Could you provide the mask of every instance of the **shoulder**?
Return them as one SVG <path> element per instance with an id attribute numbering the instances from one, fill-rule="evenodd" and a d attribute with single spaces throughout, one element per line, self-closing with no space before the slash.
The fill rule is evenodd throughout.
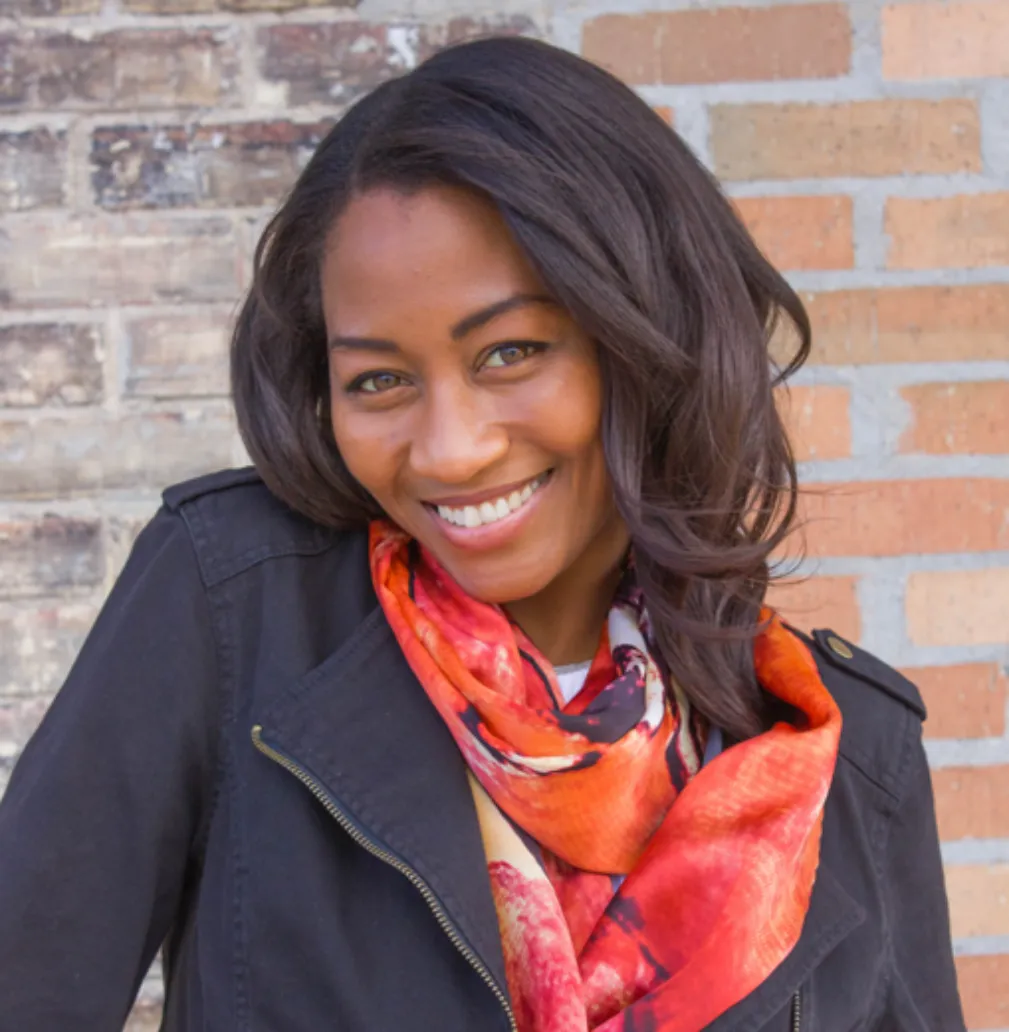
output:
<path id="1" fill-rule="evenodd" d="M 907 787 L 907 757 L 921 738 L 922 724 L 926 717 L 926 709 L 918 688 L 901 673 L 872 654 L 861 649 L 832 630 L 820 628 L 807 635 L 796 632 L 809 647 L 817 664 L 821 678 L 840 708 L 843 722 L 840 755 L 895 799 L 901 799 Z"/>
<path id="2" fill-rule="evenodd" d="M 287 556 L 312 556 L 343 548 L 354 535 L 317 524 L 297 513 L 271 493 L 254 469 L 247 467 L 220 471 L 168 487 L 162 494 L 163 511 L 181 521 L 188 529 L 204 583 L 210 587 L 271 559 Z"/>

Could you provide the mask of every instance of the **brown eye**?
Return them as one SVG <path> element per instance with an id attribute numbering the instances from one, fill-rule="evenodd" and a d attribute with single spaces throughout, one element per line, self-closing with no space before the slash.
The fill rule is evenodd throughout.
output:
<path id="1" fill-rule="evenodd" d="M 485 368 L 500 368 L 517 364 L 527 358 L 539 349 L 535 344 L 522 342 L 503 344 L 495 347 L 488 356 L 484 364 Z"/>
<path id="2" fill-rule="evenodd" d="M 403 381 L 401 377 L 391 373 L 373 373 L 357 379 L 349 387 L 349 392 L 368 393 L 382 393 L 400 385 Z"/>

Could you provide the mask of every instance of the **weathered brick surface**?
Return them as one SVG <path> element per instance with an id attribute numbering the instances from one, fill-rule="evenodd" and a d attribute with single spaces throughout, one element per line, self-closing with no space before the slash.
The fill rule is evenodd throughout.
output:
<path id="1" fill-rule="evenodd" d="M 126 327 L 127 350 L 124 389 L 128 396 L 136 398 L 162 398 L 208 396 L 224 396 L 229 393 L 228 374 L 228 352 L 231 311 L 224 308 L 210 308 L 198 312 L 135 318 L 128 321 Z"/>
<path id="2" fill-rule="evenodd" d="M 5 239 L 0 237 L 0 296 L 13 306 L 38 307 L 69 305 L 124 304 L 142 305 L 162 301 L 230 301 L 237 296 L 242 268 L 234 226 L 229 219 L 214 217 L 171 219 L 156 216 L 104 217 L 89 216 L 70 219 L 26 217 L 10 222 Z"/>
<path id="3" fill-rule="evenodd" d="M 886 206 L 886 231 L 892 242 L 888 260 L 888 267 L 898 269 L 920 269 L 950 267 L 976 268 L 1009 265 L 1009 191 L 926 199 L 891 197 Z"/>
<path id="4" fill-rule="evenodd" d="M 130 109 L 224 105 L 235 100 L 239 67 L 236 41 L 231 31 L 208 29 L 180 30 L 122 30 L 101 34 L 34 31 L 0 35 L 0 108 L 33 110 L 42 109 L 105 108 L 122 104 Z"/>
<path id="5" fill-rule="evenodd" d="M 846 196 L 803 196 L 789 197 L 769 196 L 740 198 L 735 202 L 738 212 L 771 263 L 784 270 L 830 270 L 850 268 L 854 260 L 854 253 L 851 198 Z"/>
<path id="6" fill-rule="evenodd" d="M 261 29 L 258 36 L 261 49 L 261 72 L 266 80 L 286 85 L 290 103 L 346 104 L 390 77 L 402 73 L 443 45 L 490 33 L 535 34 L 535 24 L 525 15 L 483 20 L 456 18 L 443 24 L 427 25 L 393 24 L 344 21 L 317 24 L 283 23 Z"/>
<path id="7" fill-rule="evenodd" d="M 30 695 L 40 696 L 47 700 L 58 688 L 96 616 L 97 607 L 91 602 L 67 602 L 26 600 L 18 604 L 0 604 L 0 698 Z"/>
<path id="8" fill-rule="evenodd" d="M 902 388 L 901 397 L 911 408 L 911 423 L 898 443 L 902 451 L 941 455 L 956 454 L 1004 454 L 1009 440 L 1009 381 L 995 381 L 969 383 L 925 384 Z"/>
<path id="9" fill-rule="evenodd" d="M 241 460 L 226 407 L 228 328 L 249 273 L 251 245 L 329 123 L 365 91 L 412 66 L 446 42 L 498 31 L 542 35 L 574 47 L 628 79 L 716 172 L 769 258 L 784 269 L 809 307 L 814 339 L 810 365 L 782 407 L 807 488 L 802 507 L 807 556 L 769 598 L 799 627 L 829 626 L 902 666 L 922 686 L 943 834 L 961 841 L 951 882 L 955 935 L 980 936 L 998 955 L 957 960 L 970 1029 L 1008 1029 L 1009 939 L 1002 908 L 976 902 L 1003 893 L 1004 847 L 988 840 L 1008 838 L 1009 703 L 1009 442 L 1006 364 L 1009 360 L 1009 151 L 1006 146 L 1009 7 L 1004 0 L 890 0 L 884 3 L 731 0 L 716 5 L 508 0 L 469 8 L 442 0 L 361 5 L 350 0 L 0 0 L 0 530 L 0 793 L 20 743 L 60 679 L 166 482 Z M 158 1025 L 156 978 L 129 1021 L 137 1032 Z"/>
<path id="10" fill-rule="evenodd" d="M 27 406 L 58 405 L 76 406 L 99 402 L 102 396 L 103 375 L 102 371 L 103 347 L 101 329 L 94 325 L 66 323 L 31 323 L 0 327 L 0 407 L 18 408 Z"/>
<path id="11" fill-rule="evenodd" d="M 796 459 L 800 461 L 815 459 L 825 460 L 848 457 L 851 450 L 850 393 L 844 386 L 793 386 L 787 393 L 779 395 L 779 405 L 792 441 Z"/>
<path id="12" fill-rule="evenodd" d="M 851 33 L 846 5 L 827 3 L 760 8 L 730 7 L 714 10 L 605 14 L 588 21 L 583 28 L 582 53 L 634 85 L 817 78 L 843 75 L 850 67 Z"/>
<path id="13" fill-rule="evenodd" d="M 100 522 L 96 519 L 50 515 L 44 517 L 0 520 L 0 598 L 13 598 L 41 595 L 59 595 L 80 588 L 88 588 L 100 585 L 104 572 Z"/>
<path id="14" fill-rule="evenodd" d="M 1009 934 L 1009 864 L 973 864 L 947 867 L 946 876 L 953 937 L 980 936 L 996 936 Z"/>
<path id="15" fill-rule="evenodd" d="M 0 130 L 0 213 L 60 206 L 64 202 L 67 154 L 65 133 L 40 128 L 21 131 Z"/>
<path id="16" fill-rule="evenodd" d="M 964 1003 L 964 1014 L 969 1030 L 1003 1029 L 1009 1026 L 1009 996 L 1004 989 L 1009 983 L 1009 954 L 961 956 L 956 959 L 958 983 Z"/>
<path id="17" fill-rule="evenodd" d="M 980 570 L 918 571 L 908 577 L 906 589 L 907 634 L 913 643 L 928 646 L 991 645 L 1004 647 L 1007 637 L 1007 601 L 1009 597 L 1009 567 L 994 566 Z M 999 539 L 1005 535 L 1007 506 L 1003 503 L 999 515 L 1002 521 L 1002 532 L 996 532 Z"/>
<path id="18" fill-rule="evenodd" d="M 970 78 L 1009 75 L 1009 7 L 1001 0 L 954 0 L 950 2 L 931 2 L 891 4 L 882 9 L 883 74 L 890 79 Z"/>
<path id="19" fill-rule="evenodd" d="M 955 99 L 939 101 L 911 100 L 866 101 L 841 104 L 766 104 L 716 105 L 711 112 L 711 143 L 715 172 L 725 180 L 786 179 L 800 177 L 874 176 L 979 171 L 981 166 L 979 113 L 975 101 Z"/>
<path id="20" fill-rule="evenodd" d="M 94 14 L 100 12 L 102 0 L 1 0 L 0 5 L 0 14 L 12 14 L 36 17 L 62 15 L 71 15 Z"/>
<path id="21" fill-rule="evenodd" d="M 858 642 L 861 636 L 861 619 L 857 594 L 857 578 L 846 576 L 819 576 L 803 579 L 787 579 L 774 583 L 768 599 L 790 623 L 806 631 L 818 628 L 830 628 L 851 641 Z"/>
<path id="22" fill-rule="evenodd" d="M 1009 359 L 1009 283 L 961 286 L 928 286 L 804 293 L 803 297 L 814 328 L 814 344 L 810 361 L 815 365 L 998 360 Z"/>
<path id="23" fill-rule="evenodd" d="M 955 478 L 951 479 L 923 479 L 830 484 L 807 484 L 802 503 L 802 516 L 806 522 L 810 555 L 819 556 L 872 556 L 993 551 L 1009 548 L 1009 478 Z"/>
<path id="24" fill-rule="evenodd" d="M 282 12 L 305 8 L 340 8 L 356 6 L 357 0 L 120 0 L 123 9 L 132 13 L 146 13 L 171 16 L 186 13 L 237 12 Z"/>
<path id="25" fill-rule="evenodd" d="M 1009 765 L 975 766 L 951 767 L 933 771 L 932 777 L 936 798 L 936 811 L 942 841 L 953 841 L 965 838 L 1009 838 Z"/>
<path id="26" fill-rule="evenodd" d="M 281 121 L 194 126 L 125 126 L 97 128 L 93 136 L 91 159 L 94 170 L 92 180 L 97 204 L 111 209 L 174 207 L 257 206 L 279 203 L 332 123 L 320 122 L 303 124 Z"/>
<path id="27" fill-rule="evenodd" d="M 100 416 L 92 421 L 49 418 L 26 421 L 0 422 L 0 482 L 6 495 L 32 498 L 89 493 L 104 489 L 143 488 L 152 489 L 230 464 L 234 429 L 232 418 L 208 412 L 198 414 L 160 412 L 141 415 L 123 415 L 116 419 Z"/>
<path id="28" fill-rule="evenodd" d="M 902 670 L 919 688 L 928 711 L 925 733 L 928 738 L 964 739 L 1004 736 L 1006 728 L 1006 707 L 1009 702 L 1009 674 L 997 663 L 970 663 L 936 667 L 913 667 Z"/>

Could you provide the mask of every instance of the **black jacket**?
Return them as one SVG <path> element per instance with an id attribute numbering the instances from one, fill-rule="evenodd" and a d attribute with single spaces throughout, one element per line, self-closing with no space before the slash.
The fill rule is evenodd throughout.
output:
<path id="1" fill-rule="evenodd" d="M 175 487 L 142 535 L 66 683 L 19 761 L 0 809 L 0 1031 L 5 1032 L 118 1032 L 158 946 L 165 945 L 167 996 L 163 1028 L 170 1032 L 507 1031 L 511 1023 L 499 937 L 472 801 L 458 750 L 400 653 L 371 588 L 364 534 L 338 534 L 308 523 L 277 503 L 251 471 L 236 471 Z M 800 943 L 763 985 L 709 1027 L 716 1032 L 853 1032 L 955 1032 L 962 1031 L 930 784 L 921 742 L 922 703 L 913 685 L 879 661 L 817 633 L 812 644 L 824 680 L 844 713 L 840 758 L 826 810 L 821 863 Z"/>

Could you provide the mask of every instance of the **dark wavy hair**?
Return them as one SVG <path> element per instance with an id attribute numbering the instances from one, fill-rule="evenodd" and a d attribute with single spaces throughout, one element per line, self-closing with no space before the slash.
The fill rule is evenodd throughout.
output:
<path id="1" fill-rule="evenodd" d="M 809 353 L 810 326 L 800 299 L 758 250 L 715 181 L 672 129 L 629 88 L 597 66 L 561 49 L 530 39 L 498 36 L 446 48 L 403 77 L 386 82 L 354 105 L 322 142 L 256 247 L 254 280 L 234 330 L 231 359 L 233 391 L 243 441 L 267 485 L 281 499 L 316 522 L 342 528 L 358 526 L 378 513 L 376 503 L 349 474 L 336 447 L 329 417 L 327 348 L 320 296 L 320 256 L 328 230 L 350 197 L 380 185 L 412 192 L 432 183 L 476 189 L 494 204 L 550 292 L 596 342 L 604 381 L 603 441 L 617 506 L 627 524 L 659 649 L 668 667 L 698 710 L 738 739 L 764 727 L 766 700 L 753 673 L 752 644 L 770 575 L 770 559 L 795 521 L 797 491 L 795 463 L 771 392 Z M 796 351 L 783 367 L 773 364 L 769 344 L 782 317 L 790 321 Z"/>

